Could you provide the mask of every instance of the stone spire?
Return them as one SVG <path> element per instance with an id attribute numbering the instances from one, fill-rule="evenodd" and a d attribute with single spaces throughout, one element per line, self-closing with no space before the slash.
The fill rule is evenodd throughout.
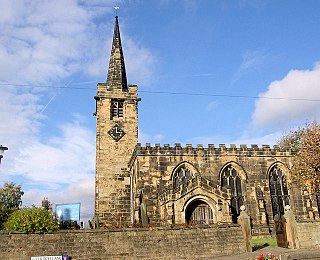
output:
<path id="1" fill-rule="evenodd" d="M 124 91 L 128 90 L 126 73 L 124 59 L 121 42 L 119 26 L 118 21 L 118 16 L 116 16 L 113 39 L 108 71 L 107 82 L 107 87 L 111 89 L 115 89 L 120 88 Z"/>

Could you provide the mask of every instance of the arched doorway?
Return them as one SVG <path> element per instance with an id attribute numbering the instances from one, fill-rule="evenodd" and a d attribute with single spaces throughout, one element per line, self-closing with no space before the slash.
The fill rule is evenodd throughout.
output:
<path id="1" fill-rule="evenodd" d="M 195 225 L 198 224 L 210 224 L 214 223 L 214 217 L 213 212 L 209 205 L 205 202 L 201 200 L 195 200 L 187 207 L 186 212 L 186 223 Z"/>

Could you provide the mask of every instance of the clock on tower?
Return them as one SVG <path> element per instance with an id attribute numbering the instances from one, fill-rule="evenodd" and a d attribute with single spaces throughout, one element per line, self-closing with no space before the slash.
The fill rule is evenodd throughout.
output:
<path id="1" fill-rule="evenodd" d="M 118 141 L 126 134 L 121 128 L 118 124 L 115 124 L 108 132 L 109 135 L 116 141 Z"/>

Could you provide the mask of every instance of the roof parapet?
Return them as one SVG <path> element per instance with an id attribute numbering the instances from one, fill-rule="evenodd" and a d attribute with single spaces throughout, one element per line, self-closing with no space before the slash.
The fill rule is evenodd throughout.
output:
<path id="1" fill-rule="evenodd" d="M 254 152 L 258 151 L 266 154 L 269 153 L 283 153 L 285 152 L 295 154 L 296 150 L 292 149 L 288 147 L 281 147 L 278 145 L 274 145 L 272 149 L 269 145 L 263 145 L 259 147 L 257 144 L 252 144 L 249 148 L 247 145 L 243 144 L 237 147 L 235 144 L 230 144 L 229 148 L 224 144 L 219 144 L 219 147 L 215 147 L 214 144 L 208 144 L 207 148 L 201 144 L 197 144 L 195 148 L 192 144 L 187 144 L 183 148 L 180 143 L 176 143 L 172 146 L 169 144 L 164 144 L 162 147 L 159 143 L 152 147 L 150 143 L 146 143 L 145 148 L 139 143 L 136 148 L 137 151 L 161 152 L 162 151 L 176 151 L 187 152 L 191 150 L 195 152 L 196 151 L 205 151 L 213 153 L 231 152 L 232 153 L 250 152 Z"/>

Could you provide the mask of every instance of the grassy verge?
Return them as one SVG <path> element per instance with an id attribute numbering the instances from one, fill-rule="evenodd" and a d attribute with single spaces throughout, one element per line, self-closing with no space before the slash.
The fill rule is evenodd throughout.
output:
<path id="1" fill-rule="evenodd" d="M 277 246 L 277 242 L 275 238 L 253 238 L 251 242 L 252 242 L 253 247 L 257 249 L 262 248 L 268 246 Z"/>

